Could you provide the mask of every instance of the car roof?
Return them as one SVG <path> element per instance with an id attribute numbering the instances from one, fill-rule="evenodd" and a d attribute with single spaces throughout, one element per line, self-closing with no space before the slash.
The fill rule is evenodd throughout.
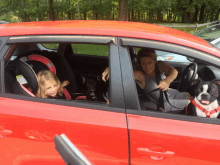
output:
<path id="1" fill-rule="evenodd" d="M 91 20 L 76 20 L 72 21 L 52 21 L 32 22 L 18 23 L 0 24 L 0 36 L 12 36 L 35 35 L 89 35 L 110 36 L 134 38 L 147 39 L 166 42 L 173 43 L 202 50 L 210 53 L 209 49 L 213 49 L 214 53 L 211 53 L 219 56 L 220 54 L 218 50 L 210 46 L 208 42 L 202 39 L 187 33 L 177 30 L 157 25 L 145 23 L 132 22 L 122 21 L 113 21 Z"/>

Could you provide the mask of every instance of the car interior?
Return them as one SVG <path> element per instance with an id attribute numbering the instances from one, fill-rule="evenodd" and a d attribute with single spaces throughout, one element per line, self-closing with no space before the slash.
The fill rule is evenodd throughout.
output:
<path id="1" fill-rule="evenodd" d="M 67 100 L 72 100 L 84 102 L 87 101 L 91 101 L 95 102 L 106 103 L 108 95 L 107 93 L 108 83 L 102 81 L 102 73 L 108 65 L 108 45 L 100 45 L 105 47 L 107 52 L 104 56 L 91 55 L 85 54 L 77 54 L 77 50 L 75 51 L 71 48 L 75 45 L 71 44 L 59 44 L 58 49 L 50 49 L 44 48 L 42 51 L 42 43 L 40 48 L 38 45 L 40 44 L 21 44 L 17 45 L 12 54 L 11 58 L 6 62 L 7 64 L 5 72 L 6 84 L 5 89 L 7 93 L 11 93 L 18 94 L 35 97 L 38 88 L 38 84 L 36 75 L 43 70 L 49 70 L 55 73 L 58 78 L 61 82 L 67 80 L 69 81 L 69 85 L 64 88 L 67 91 L 63 91 L 65 96 L 66 96 Z M 64 48 L 66 49 L 63 52 L 59 50 Z"/>
<path id="2" fill-rule="evenodd" d="M 186 61 L 182 62 L 180 58 L 179 62 L 170 60 L 164 61 L 171 66 L 172 66 L 178 71 L 178 75 L 174 81 L 170 84 L 170 88 L 176 89 L 181 92 L 185 92 L 189 93 L 192 97 L 194 96 L 195 88 L 194 80 L 198 80 L 205 81 L 210 81 L 218 79 L 220 79 L 220 69 L 210 65 L 203 61 L 198 59 L 188 58 L 187 56 L 187 63 Z M 139 98 L 141 109 L 145 111 L 146 110 L 157 110 L 157 106 L 152 99 L 146 96 L 146 95 L 140 87 L 139 87 L 136 82 L 136 86 Z M 136 63 L 137 59 L 137 52 L 141 49 L 139 48 L 130 48 L 131 62 L 132 60 L 133 69 L 134 71 L 137 67 Z M 177 111 L 167 112 L 170 113 L 181 114 L 185 114 L 185 110 L 183 108 L 183 111 Z M 168 54 L 171 54 L 171 52 L 167 52 L 160 50 L 158 51 L 163 52 L 164 55 Z M 171 55 L 174 56 L 183 56 L 184 58 L 184 55 L 176 54 Z"/>
<path id="3" fill-rule="evenodd" d="M 49 43 L 45 44 L 37 43 L 31 43 L 29 44 L 17 44 L 10 57 L 6 60 L 5 79 L 5 89 L 6 93 L 10 93 L 35 97 L 38 86 L 37 78 L 36 76 L 39 71 L 48 69 L 53 71 L 61 82 L 67 80 L 69 81 L 69 85 L 66 86 L 64 94 L 67 99 L 82 102 L 97 102 L 105 105 L 109 97 L 108 90 L 109 83 L 102 80 L 102 73 L 109 64 L 109 49 L 108 45 L 85 44 L 68 43 L 56 44 L 55 48 L 48 47 Z M 182 92 L 188 92 L 193 97 L 194 89 L 193 80 L 198 79 L 205 81 L 210 81 L 216 79 L 220 79 L 220 69 L 210 65 L 197 59 L 187 58 L 188 62 L 167 61 L 165 62 L 174 67 L 179 73 L 176 79 L 171 83 L 170 88 L 177 89 Z M 142 110 L 155 110 L 157 106 L 146 98 L 143 92 L 138 85 L 136 85 L 140 103 Z M 140 48 L 134 47 L 128 47 L 133 70 L 137 69 L 136 63 L 137 59 L 137 53 Z M 165 55 L 172 52 L 164 52 Z M 87 50 L 88 46 L 92 49 Z M 94 49 L 94 52 L 89 50 Z"/>

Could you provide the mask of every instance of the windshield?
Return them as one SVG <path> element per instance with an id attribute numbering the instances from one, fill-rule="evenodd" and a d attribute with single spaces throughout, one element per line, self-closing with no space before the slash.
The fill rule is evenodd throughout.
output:
<path id="1" fill-rule="evenodd" d="M 209 42 L 210 42 L 220 37 L 220 24 L 216 25 L 215 25 L 211 27 L 201 30 L 193 34 L 194 35 L 203 39 Z"/>

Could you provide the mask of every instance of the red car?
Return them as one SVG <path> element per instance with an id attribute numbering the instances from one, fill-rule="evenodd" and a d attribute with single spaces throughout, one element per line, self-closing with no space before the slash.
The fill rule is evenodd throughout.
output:
<path id="1" fill-rule="evenodd" d="M 53 139 L 55 135 L 65 134 L 69 139 L 83 154 L 92 164 L 98 165 L 102 164 L 109 165 L 132 165 L 159 164 L 168 165 L 185 164 L 216 165 L 220 163 L 219 155 L 220 143 L 220 121 L 216 119 L 170 113 L 164 113 L 153 111 L 141 106 L 132 70 L 135 69 L 136 53 L 139 49 L 144 47 L 153 48 L 165 54 L 174 53 L 186 57 L 190 62 L 176 62 L 168 61 L 169 65 L 175 67 L 179 73 L 177 79 L 173 81 L 170 87 L 189 92 L 192 80 L 185 80 L 186 76 L 181 74 L 192 63 L 198 65 L 198 69 L 190 68 L 197 74 L 197 78 L 208 81 L 215 79 L 220 79 L 220 50 L 212 46 L 204 40 L 186 33 L 176 30 L 160 26 L 142 23 L 107 21 L 53 21 L 49 22 L 12 23 L 0 25 L 0 115 L 0 165 L 53 164 L 65 164 L 55 147 Z M 45 57 L 48 61 L 43 63 L 50 68 L 52 63 L 55 68 L 57 76 L 61 81 L 66 80 L 70 82 L 66 89 L 69 93 L 69 100 L 38 98 L 34 96 L 37 87 L 33 72 L 44 67 L 41 62 L 29 57 Z M 101 80 L 102 72 L 109 65 L 110 69 L 110 81 L 106 83 Z M 32 71 L 20 65 L 18 60 L 32 67 Z M 91 86 L 95 88 L 93 95 L 89 98 L 89 90 Z M 107 99 L 111 100 L 109 104 L 105 103 Z M 38 64 L 30 63 L 36 60 Z"/>

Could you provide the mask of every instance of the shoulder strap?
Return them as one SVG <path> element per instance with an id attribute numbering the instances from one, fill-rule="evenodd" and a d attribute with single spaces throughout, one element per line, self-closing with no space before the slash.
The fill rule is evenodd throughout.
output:
<path id="1" fill-rule="evenodd" d="M 161 80 L 161 75 L 158 65 L 158 63 L 156 63 L 155 66 L 155 78 L 158 85 L 159 85 L 159 83 Z M 164 97 L 163 96 L 164 92 L 160 90 L 159 103 L 160 101 L 160 107 L 157 108 L 159 109 L 164 109 Z"/>
<path id="2" fill-rule="evenodd" d="M 170 102 L 167 94 L 167 91 L 161 91 L 160 89 L 160 97 L 159 98 L 160 104 L 163 108 L 164 106 L 164 99 L 163 94 L 165 96 L 167 101 L 170 105 L 171 107 L 176 108 L 178 107 L 174 107 Z M 155 71 L 157 84 L 159 85 L 159 83 L 161 80 L 161 74 L 159 70 L 158 63 L 156 63 L 155 66 Z"/>

